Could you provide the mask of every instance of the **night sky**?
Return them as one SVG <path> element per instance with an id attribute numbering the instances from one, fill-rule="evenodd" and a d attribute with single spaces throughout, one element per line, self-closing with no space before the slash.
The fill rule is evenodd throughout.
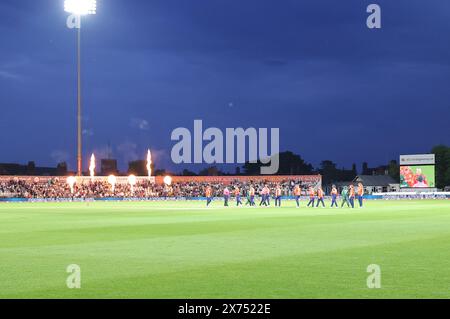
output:
<path id="1" fill-rule="evenodd" d="M 293 150 L 315 166 L 325 159 L 335 160 L 340 167 L 367 161 L 373 166 L 386 163 L 400 154 L 429 152 L 434 144 L 450 144 L 450 1 L 442 0 L 370 0 L 195 0 L 99 0 L 97 15 L 85 17 L 82 23 L 82 58 L 85 170 L 91 151 L 99 158 L 107 156 L 109 143 L 123 170 L 129 160 L 144 158 L 147 147 L 152 148 L 156 166 L 180 171 L 184 166 L 175 166 L 170 160 L 171 132 L 176 127 L 192 128 L 194 119 L 202 119 L 205 127 L 279 127 L 281 150 Z M 39 167 L 67 160 L 71 169 L 75 169 L 76 139 L 76 31 L 67 29 L 63 0 L 0 0 L 0 162 L 26 162 L 33 159 Z M 366 6 L 376 2 L 382 7 L 382 30 L 369 30 L 366 25 Z M 188 166 L 196 171 L 200 166 Z"/>

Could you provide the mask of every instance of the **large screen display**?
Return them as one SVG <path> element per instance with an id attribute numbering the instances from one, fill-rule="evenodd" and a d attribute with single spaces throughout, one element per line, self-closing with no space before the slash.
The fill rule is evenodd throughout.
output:
<path id="1" fill-rule="evenodd" d="M 408 166 L 400 166 L 400 188 L 435 188 L 435 165 L 410 165 Z"/>

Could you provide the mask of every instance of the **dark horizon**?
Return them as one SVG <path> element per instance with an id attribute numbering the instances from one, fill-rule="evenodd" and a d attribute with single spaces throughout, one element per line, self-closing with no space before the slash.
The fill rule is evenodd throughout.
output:
<path id="1" fill-rule="evenodd" d="M 187 3 L 180 1 L 117 1 L 98 1 L 98 15 L 83 18 L 82 26 L 82 46 L 84 170 L 87 170 L 89 156 L 93 151 L 99 159 L 107 155 L 109 143 L 122 171 L 127 167 L 128 161 L 145 158 L 146 149 L 151 147 L 155 166 L 178 172 L 185 168 L 196 171 L 209 165 L 176 165 L 171 163 L 170 150 L 174 143 L 170 139 L 170 132 L 177 127 L 192 128 L 194 119 L 202 119 L 206 127 L 280 127 L 280 151 L 293 151 L 316 168 L 322 160 L 333 160 L 339 168 L 350 168 L 354 162 L 359 171 L 364 160 L 372 167 L 384 165 L 401 154 L 429 153 L 436 144 L 450 145 L 450 89 L 450 43 L 445 40 L 450 32 L 450 22 L 446 14 L 450 9 L 450 3 L 441 1 L 376 1 L 382 8 L 382 29 L 370 31 L 365 25 L 367 5 L 374 2 L 357 0 L 339 2 L 327 0 L 300 2 L 257 1 L 233 2 L 216 0 Z M 32 160 L 39 166 L 53 166 L 62 161 L 68 162 L 70 170 L 75 170 L 76 146 L 76 54 L 75 31 L 67 29 L 63 1 L 4 0 L 0 4 L 0 36 L 4 43 L 0 55 L 0 102 L 2 106 L 0 121 L 0 163 L 25 163 Z"/>

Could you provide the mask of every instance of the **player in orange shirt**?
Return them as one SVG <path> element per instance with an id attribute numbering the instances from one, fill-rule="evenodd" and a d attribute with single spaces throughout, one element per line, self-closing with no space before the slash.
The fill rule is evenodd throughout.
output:
<path id="1" fill-rule="evenodd" d="M 310 187 L 309 190 L 309 194 L 310 200 L 307 205 L 309 207 L 312 203 L 312 207 L 314 207 L 315 197 L 315 192 L 313 187 Z"/>
<path id="2" fill-rule="evenodd" d="M 281 206 L 281 201 L 282 191 L 280 186 L 278 184 L 275 190 L 275 206 L 277 206 L 277 203 L 280 208 Z"/>
<path id="3" fill-rule="evenodd" d="M 319 207 L 319 203 L 323 203 L 322 204 L 323 209 L 325 207 L 324 200 L 324 193 L 321 187 L 319 187 L 317 191 L 317 203 L 316 207 Z"/>
<path id="4" fill-rule="evenodd" d="M 250 206 L 255 206 L 255 200 L 254 202 L 255 196 L 255 188 L 252 186 L 251 185 L 249 190 L 250 202 Z"/>
<path id="5" fill-rule="evenodd" d="M 242 205 L 240 190 L 237 186 L 236 186 L 234 190 L 234 194 L 236 199 L 236 206 Z"/>
<path id="6" fill-rule="evenodd" d="M 362 183 L 358 183 L 357 194 L 358 195 L 359 207 L 362 208 L 363 204 L 364 188 Z"/>
<path id="7" fill-rule="evenodd" d="M 337 200 L 338 193 L 337 189 L 335 185 L 332 186 L 331 195 L 332 198 L 331 207 L 334 207 L 335 204 L 335 207 L 338 207 Z"/>
<path id="8" fill-rule="evenodd" d="M 206 190 L 205 191 L 205 196 L 207 200 L 207 205 L 208 207 L 212 200 L 212 190 L 210 186 L 207 186 Z"/>
<path id="9" fill-rule="evenodd" d="M 293 192 L 293 193 L 295 197 L 297 208 L 301 207 L 300 206 L 300 202 L 299 201 L 301 194 L 301 190 L 299 185 L 295 185 Z"/>
<path id="10" fill-rule="evenodd" d="M 266 202 L 267 206 L 270 206 L 270 188 L 266 185 L 264 188 L 266 196 L 265 197 Z"/>
<path id="11" fill-rule="evenodd" d="M 355 191 L 354 186 L 352 185 L 350 185 L 349 194 L 349 199 L 350 205 L 351 205 L 353 209 L 354 207 Z"/>

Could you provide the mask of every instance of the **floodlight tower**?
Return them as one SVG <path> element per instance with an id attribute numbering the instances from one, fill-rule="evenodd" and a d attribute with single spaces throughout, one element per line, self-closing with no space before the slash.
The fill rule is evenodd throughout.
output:
<path id="1" fill-rule="evenodd" d="M 82 134 L 81 101 L 81 52 L 80 48 L 81 36 L 81 16 L 96 14 L 96 0 L 65 0 L 64 5 L 64 10 L 69 13 L 71 13 L 67 20 L 67 27 L 71 29 L 76 28 L 77 30 L 77 175 L 82 176 Z"/>

